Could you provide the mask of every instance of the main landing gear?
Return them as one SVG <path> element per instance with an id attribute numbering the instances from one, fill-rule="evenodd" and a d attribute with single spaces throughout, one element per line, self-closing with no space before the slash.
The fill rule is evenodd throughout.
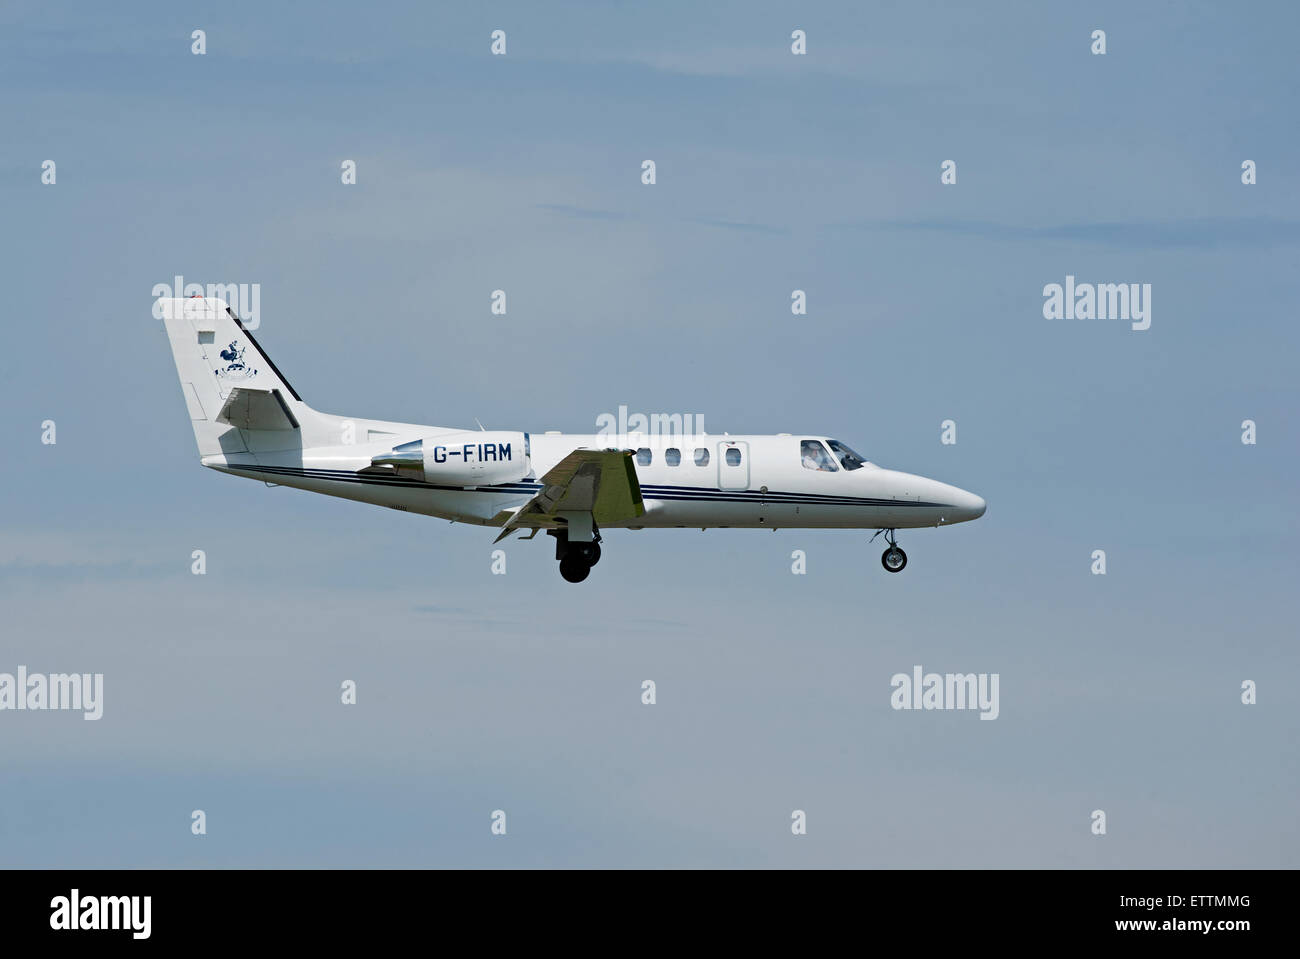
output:
<path id="1" fill-rule="evenodd" d="M 881 558 L 882 565 L 885 570 L 892 573 L 902 572 L 907 563 L 907 557 L 905 552 L 897 546 L 893 529 L 879 530 L 872 538 L 873 540 L 884 532 L 888 545 Z"/>
<path id="2" fill-rule="evenodd" d="M 599 543 L 599 533 L 595 533 L 596 539 L 589 542 L 569 542 L 567 529 L 549 530 L 548 534 L 556 538 L 556 558 L 559 562 L 560 573 L 565 580 L 572 583 L 583 582 L 587 577 L 592 567 L 598 563 L 601 555 L 601 549 Z"/>

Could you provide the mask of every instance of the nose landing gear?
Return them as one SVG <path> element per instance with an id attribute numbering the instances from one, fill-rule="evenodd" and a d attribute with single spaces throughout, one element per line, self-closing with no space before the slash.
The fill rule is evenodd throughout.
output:
<path id="1" fill-rule="evenodd" d="M 892 573 L 902 572 L 907 563 L 907 557 L 905 552 L 897 546 L 893 529 L 879 530 L 872 538 L 873 540 L 884 532 L 888 545 L 881 558 L 882 565 L 885 570 Z"/>
<path id="2" fill-rule="evenodd" d="M 904 551 L 896 546 L 891 546 L 882 554 L 881 561 L 884 568 L 890 572 L 900 572 L 906 565 L 907 561 L 907 557 Z"/>

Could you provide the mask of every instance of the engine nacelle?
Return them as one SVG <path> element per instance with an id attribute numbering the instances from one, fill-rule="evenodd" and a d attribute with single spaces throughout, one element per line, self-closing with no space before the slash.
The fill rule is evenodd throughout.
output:
<path id="1" fill-rule="evenodd" d="M 528 433 L 499 431 L 466 432 L 418 440 L 399 445 L 389 452 L 372 457 L 371 468 L 394 472 L 398 475 L 438 485 L 465 487 L 515 482 L 524 478 L 530 471 L 530 441 Z"/>

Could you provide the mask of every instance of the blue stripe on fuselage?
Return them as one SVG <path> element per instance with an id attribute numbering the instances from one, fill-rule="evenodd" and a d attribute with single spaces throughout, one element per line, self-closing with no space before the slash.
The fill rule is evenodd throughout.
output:
<path id="1" fill-rule="evenodd" d="M 774 491 L 732 490 L 702 487 L 641 485 L 643 499 L 672 501 L 727 502 L 750 502 L 758 504 L 789 504 L 867 506 L 943 507 L 949 504 L 827 494 Z M 353 471 L 247 464 L 227 464 L 231 470 L 361 484 L 461 492 L 495 492 L 531 496 L 544 487 L 534 480 L 474 487 L 440 485 L 403 477 L 366 474 Z"/>

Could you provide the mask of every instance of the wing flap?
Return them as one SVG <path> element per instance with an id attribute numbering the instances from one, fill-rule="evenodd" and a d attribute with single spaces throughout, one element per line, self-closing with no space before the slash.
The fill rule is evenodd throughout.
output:
<path id="1" fill-rule="evenodd" d="M 581 449 L 572 452 L 542 477 L 542 489 L 506 522 L 497 538 L 498 542 L 518 527 L 553 525 L 560 512 L 589 512 L 597 525 L 615 523 L 637 518 L 645 514 L 642 494 L 630 451 L 611 449 L 603 450 Z"/>

